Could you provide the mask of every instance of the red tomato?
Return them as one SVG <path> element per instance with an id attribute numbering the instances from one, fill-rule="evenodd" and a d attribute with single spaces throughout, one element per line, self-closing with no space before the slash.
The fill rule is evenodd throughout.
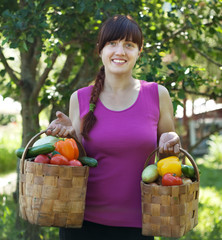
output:
<path id="1" fill-rule="evenodd" d="M 50 158 L 46 155 L 41 154 L 39 155 L 35 158 L 34 162 L 41 163 L 49 163 L 50 162 Z"/>
<path id="2" fill-rule="evenodd" d="M 83 166 L 81 162 L 78 160 L 74 159 L 69 161 L 69 165 L 74 166 Z"/>
<path id="3" fill-rule="evenodd" d="M 162 178 L 162 185 L 164 186 L 168 186 L 179 185 L 183 184 L 182 180 L 183 179 L 179 177 L 172 173 L 166 173 Z"/>
<path id="4" fill-rule="evenodd" d="M 67 158 L 62 155 L 58 154 L 56 154 L 53 156 L 52 157 L 50 161 L 50 164 L 59 165 L 69 165 L 69 162 Z"/>

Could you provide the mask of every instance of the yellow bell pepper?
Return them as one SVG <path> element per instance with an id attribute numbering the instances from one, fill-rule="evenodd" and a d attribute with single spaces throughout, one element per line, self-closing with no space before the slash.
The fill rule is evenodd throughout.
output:
<path id="1" fill-rule="evenodd" d="M 182 175 L 181 166 L 181 162 L 180 162 L 178 157 L 174 156 L 171 156 L 160 160 L 157 162 L 157 166 L 158 174 L 161 176 L 165 175 L 167 173 L 171 173 L 175 174 L 180 177 Z"/>

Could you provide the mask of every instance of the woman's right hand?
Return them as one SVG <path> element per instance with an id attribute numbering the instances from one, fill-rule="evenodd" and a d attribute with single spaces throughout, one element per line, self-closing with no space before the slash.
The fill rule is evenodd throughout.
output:
<path id="1" fill-rule="evenodd" d="M 53 120 L 49 125 L 47 129 L 46 134 L 49 135 L 61 137 L 63 138 L 69 136 L 67 135 L 73 136 L 75 135 L 75 131 L 72 125 L 72 123 L 69 117 L 63 113 L 59 111 L 57 111 L 56 114 L 57 119 Z"/>

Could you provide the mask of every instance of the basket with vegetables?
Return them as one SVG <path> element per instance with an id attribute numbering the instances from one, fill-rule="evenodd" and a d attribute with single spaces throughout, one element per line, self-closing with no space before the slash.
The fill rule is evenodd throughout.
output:
<path id="1" fill-rule="evenodd" d="M 85 150 L 79 141 L 73 138 L 60 139 L 52 136 L 39 137 L 47 131 L 42 131 L 34 136 L 28 143 L 25 148 L 16 149 L 16 155 L 21 158 L 20 163 L 19 196 L 20 216 L 32 224 L 36 224 L 42 226 L 67 227 L 74 228 L 80 228 L 82 225 L 85 207 L 85 200 L 88 176 L 89 172 L 89 167 L 97 167 L 97 160 L 86 156 Z"/>
<path id="2" fill-rule="evenodd" d="M 184 235 L 198 224 L 198 209 L 199 187 L 199 171 L 195 162 L 190 154 L 180 147 L 180 153 L 179 157 L 175 156 L 172 156 L 159 160 L 157 156 L 157 162 L 153 164 L 148 165 L 153 156 L 158 150 L 158 148 L 151 153 L 146 162 L 142 174 L 141 188 L 142 200 L 142 234 L 146 236 L 150 235 L 155 236 L 179 238 Z M 185 157 L 190 161 L 191 165 L 185 164 L 181 160 Z"/>

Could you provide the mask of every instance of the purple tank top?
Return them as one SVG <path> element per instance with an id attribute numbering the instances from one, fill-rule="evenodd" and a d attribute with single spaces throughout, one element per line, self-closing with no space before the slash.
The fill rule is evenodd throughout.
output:
<path id="1" fill-rule="evenodd" d="M 158 85 L 155 83 L 149 83 L 145 81 L 140 81 L 141 85 L 139 94 L 134 104 L 125 110 L 119 111 L 114 111 L 107 109 L 99 99 L 94 112 L 97 122 L 89 134 L 90 140 L 86 141 L 84 138 L 82 142 L 88 156 L 92 157 L 98 160 L 98 167 L 90 169 L 87 189 L 85 215 L 85 220 L 101 224 L 113 226 L 134 227 L 142 227 L 141 198 L 141 192 L 140 188 L 141 174 L 143 170 L 144 164 L 148 156 L 157 146 L 157 130 L 159 118 L 159 104 Z M 81 119 L 89 110 L 89 102 L 92 86 L 89 86 L 78 90 L 78 96 Z"/>

